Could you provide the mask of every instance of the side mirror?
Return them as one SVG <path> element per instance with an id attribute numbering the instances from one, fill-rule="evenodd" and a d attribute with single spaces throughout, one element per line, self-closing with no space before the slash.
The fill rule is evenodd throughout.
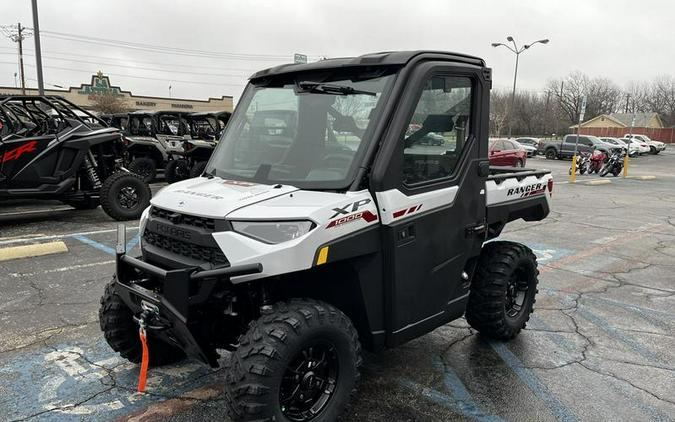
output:
<path id="1" fill-rule="evenodd" d="M 454 126 L 454 122 L 449 114 L 431 114 L 426 117 L 423 123 L 422 127 L 422 131 L 426 133 L 433 132 L 449 132 L 453 130 Z"/>

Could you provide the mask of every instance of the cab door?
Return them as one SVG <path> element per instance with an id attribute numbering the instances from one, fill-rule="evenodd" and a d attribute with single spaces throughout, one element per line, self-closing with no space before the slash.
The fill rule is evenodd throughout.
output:
<path id="1" fill-rule="evenodd" d="M 411 75 L 401 101 L 393 116 L 388 133 L 374 164 L 372 183 L 383 227 L 386 340 L 388 346 L 398 345 L 462 315 L 468 298 L 468 282 L 485 236 L 485 182 L 489 168 L 487 157 L 487 134 L 489 82 L 485 79 L 490 71 L 473 65 L 453 65 L 440 62 L 426 62 L 416 66 Z M 430 133 L 443 137 L 442 145 L 431 145 L 423 140 Z"/>

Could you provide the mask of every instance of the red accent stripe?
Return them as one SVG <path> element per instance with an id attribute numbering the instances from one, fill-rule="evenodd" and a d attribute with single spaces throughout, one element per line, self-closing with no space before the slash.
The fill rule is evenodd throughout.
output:
<path id="1" fill-rule="evenodd" d="M 415 211 L 416 209 L 416 207 L 412 207 L 408 209 L 407 213 L 409 214 Z"/>
<path id="2" fill-rule="evenodd" d="M 397 211 L 393 213 L 393 217 L 396 218 L 403 216 L 407 210 L 404 209 L 404 210 Z"/>

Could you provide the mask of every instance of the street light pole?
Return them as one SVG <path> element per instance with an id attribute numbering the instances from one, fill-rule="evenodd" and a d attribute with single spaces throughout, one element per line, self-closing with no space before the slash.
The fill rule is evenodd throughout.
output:
<path id="1" fill-rule="evenodd" d="M 519 48 L 512 36 L 508 36 L 506 40 L 513 44 L 513 48 L 507 44 L 499 43 L 491 43 L 492 47 L 497 47 L 501 46 L 505 47 L 511 51 L 516 55 L 515 64 L 513 86 L 510 105 L 508 113 L 509 117 L 509 122 L 508 135 L 510 139 L 512 137 L 513 115 L 513 111 L 515 107 L 515 97 L 519 59 L 519 55 L 537 43 L 545 44 L 549 43 L 549 39 L 544 39 L 538 40 L 529 44 L 526 44 Z"/>

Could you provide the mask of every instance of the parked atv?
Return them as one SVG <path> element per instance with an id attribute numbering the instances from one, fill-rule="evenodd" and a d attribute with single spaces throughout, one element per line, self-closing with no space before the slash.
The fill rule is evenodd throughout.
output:
<path id="1" fill-rule="evenodd" d="M 600 176 L 603 177 L 609 173 L 612 173 L 616 178 L 622 172 L 623 168 L 623 164 L 625 153 L 621 150 L 612 151 L 608 159 L 600 171 Z"/>
<path id="2" fill-rule="evenodd" d="M 169 140 L 167 151 L 172 159 L 166 164 L 165 177 L 168 182 L 172 183 L 192 177 L 197 177 L 202 173 L 229 119 L 231 113 L 224 111 L 214 113 L 210 112 L 192 113 L 186 116 L 190 131 L 190 140 Z"/>
<path id="3" fill-rule="evenodd" d="M 236 421 L 336 421 L 357 392 L 362 348 L 374 351 L 401 345 L 465 315 L 468 323 L 486 337 L 506 341 L 514 338 L 526 325 L 533 310 L 538 280 L 537 260 L 527 245 L 495 240 L 509 221 L 540 221 L 548 215 L 553 181 L 549 170 L 490 168 L 488 157 L 490 70 L 480 58 L 454 53 L 417 51 L 384 53 L 271 68 L 253 75 L 202 176 L 164 187 L 141 218 L 141 257 L 124 253 L 126 229 L 119 226 L 115 276 L 104 290 L 99 313 L 100 326 L 109 345 L 129 361 L 141 363 L 141 382 L 147 365 L 159 366 L 190 357 L 216 368 L 222 348 L 231 351 L 223 374 L 224 398 L 230 418 Z M 415 148 L 432 132 L 449 141 L 432 148 Z M 419 127 L 407 133 L 411 124 Z"/>
<path id="4" fill-rule="evenodd" d="M 166 111 L 158 111 L 154 112 L 138 111 L 129 114 L 128 129 L 125 133 L 124 142 L 126 146 L 125 161 L 130 171 L 141 175 L 146 182 L 151 182 L 156 176 L 158 170 L 164 170 L 170 159 L 169 146 L 172 142 L 180 146 L 183 140 L 190 139 L 190 129 L 186 119 L 187 113 Z"/>
<path id="5" fill-rule="evenodd" d="M 0 98 L 0 119 L 3 123 L 0 145 L 0 199 L 30 198 L 35 199 L 57 199 L 77 209 L 93 209 L 101 205 L 108 216 L 118 220 L 127 220 L 139 218 L 142 212 L 149 204 L 151 192 L 147 184 L 136 174 L 122 170 L 121 161 L 123 147 L 119 130 L 107 127 L 103 121 L 61 97 L 53 96 L 13 96 Z"/>

